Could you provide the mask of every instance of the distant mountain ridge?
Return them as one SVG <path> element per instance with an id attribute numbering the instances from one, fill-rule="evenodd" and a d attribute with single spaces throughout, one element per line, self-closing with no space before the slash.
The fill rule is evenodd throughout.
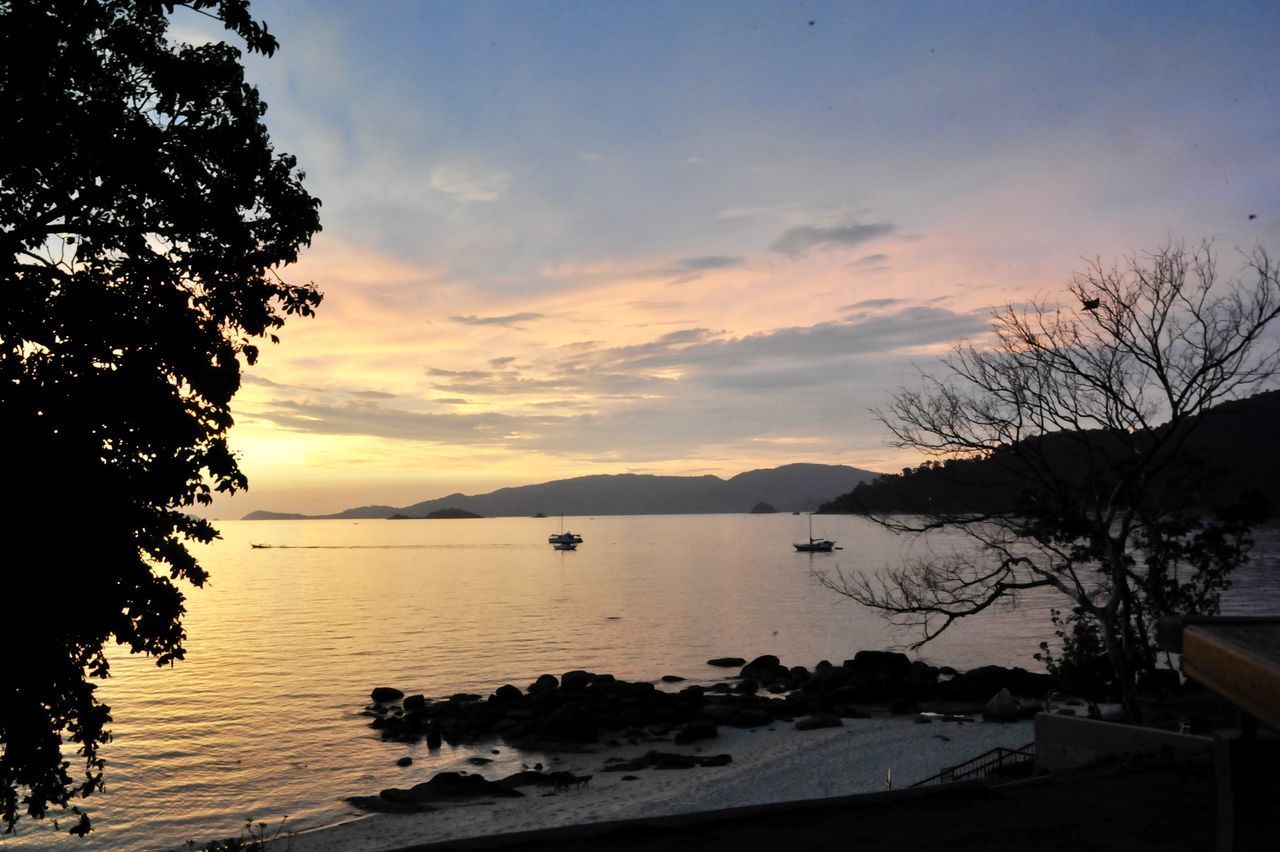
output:
<path id="1" fill-rule="evenodd" d="M 643 474 L 590 475 L 532 485 L 504 488 L 481 495 L 454 494 L 404 507 L 376 505 L 353 508 L 325 516 L 259 511 L 244 515 L 244 520 L 322 519 L 374 519 L 402 515 L 418 518 L 443 509 L 459 509 L 488 517 L 546 515 L 694 514 L 749 512 L 759 503 L 767 503 L 781 511 L 810 511 L 880 474 L 848 466 L 796 463 L 775 468 L 747 471 L 726 480 L 716 476 L 662 476 Z"/>

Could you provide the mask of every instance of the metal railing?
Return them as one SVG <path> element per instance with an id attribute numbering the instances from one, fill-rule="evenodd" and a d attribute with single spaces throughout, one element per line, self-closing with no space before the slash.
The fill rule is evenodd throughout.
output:
<path id="1" fill-rule="evenodd" d="M 1016 749 L 998 747 L 955 766 L 945 768 L 935 775 L 910 785 L 914 787 L 952 783 L 967 780 L 982 780 L 987 781 L 1000 777 L 1007 777 L 1028 768 L 1035 760 L 1035 743 L 1033 742 Z"/>

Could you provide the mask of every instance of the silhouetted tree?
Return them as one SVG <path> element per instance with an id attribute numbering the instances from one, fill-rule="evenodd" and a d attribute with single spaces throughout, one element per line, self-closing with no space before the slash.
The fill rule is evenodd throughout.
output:
<path id="1" fill-rule="evenodd" d="M 93 679 L 108 676 L 107 641 L 167 663 L 183 658 L 183 597 L 174 580 L 201 586 L 207 577 L 184 543 L 214 539 L 214 527 L 184 510 L 247 484 L 226 444 L 230 401 L 239 387 L 241 366 L 256 361 L 256 339 L 273 336 L 286 315 L 310 315 L 322 296 L 312 285 L 288 285 L 276 275 L 319 230 L 318 201 L 305 191 L 293 156 L 275 153 L 262 121 L 265 105 L 243 77 L 240 49 L 226 43 L 179 45 L 165 35 L 175 4 L 140 0 L 0 0 L 0 441 L 5 477 L 0 513 L 4 527 L 0 688 L 0 809 L 10 831 L 23 809 L 35 818 L 103 787 L 100 745 L 109 739 L 110 709 L 96 700 Z M 247 0 L 190 0 L 183 6 L 218 20 L 251 51 L 271 55 L 278 43 L 249 13 Z M 63 753 L 71 742 L 78 749 L 80 770 Z"/>
<path id="2" fill-rule="evenodd" d="M 1025 308 L 1006 307 L 995 314 L 990 344 L 962 343 L 944 363 L 943 378 L 926 376 L 920 390 L 901 390 L 881 417 L 897 444 L 949 462 L 909 476 L 930 490 L 929 499 L 915 501 L 916 516 L 875 515 L 881 523 L 899 532 L 959 531 L 970 544 L 944 557 L 919 559 L 874 577 L 829 574 L 827 585 L 921 633 L 917 648 L 957 621 L 1031 588 L 1055 588 L 1070 600 L 1070 613 L 1058 626 L 1071 638 L 1098 635 L 1129 713 L 1137 715 L 1136 675 L 1157 665 L 1151 622 L 1161 614 L 1214 614 L 1229 573 L 1247 557 L 1249 526 L 1259 517 L 1247 507 L 1226 507 L 1206 518 L 1203 459 L 1194 458 L 1188 441 L 1198 429 L 1214 428 L 1206 412 L 1219 402 L 1256 390 L 1280 368 L 1280 345 L 1265 332 L 1280 313 L 1280 274 L 1263 249 L 1252 252 L 1235 281 L 1219 282 L 1210 245 L 1191 250 L 1174 246 L 1112 270 L 1095 263 L 1069 286 L 1075 310 L 1038 301 Z M 1077 640 L 1066 649 L 1097 646 Z M 949 481 L 962 485 L 948 492 L 942 486 Z"/>

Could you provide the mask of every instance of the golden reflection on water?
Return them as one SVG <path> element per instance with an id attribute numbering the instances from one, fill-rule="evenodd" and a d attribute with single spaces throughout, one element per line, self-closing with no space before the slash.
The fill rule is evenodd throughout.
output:
<path id="1" fill-rule="evenodd" d="M 545 541 L 559 519 L 221 522 L 224 539 L 200 552 L 212 582 L 188 594 L 188 658 L 170 669 L 122 652 L 113 656 L 113 676 L 100 691 L 114 713 L 116 741 L 106 748 L 108 793 L 87 801 L 96 829 L 84 843 L 41 829 L 0 841 L 0 849 L 162 849 L 234 834 L 246 819 L 274 821 L 287 814 L 296 829 L 329 824 L 355 815 L 342 798 L 423 780 L 439 770 L 464 768 L 466 757 L 501 750 L 486 773 L 495 778 L 545 756 L 520 754 L 499 743 L 429 752 L 424 745 L 382 743 L 360 714 L 374 685 L 389 685 L 435 697 L 463 691 L 487 694 L 504 682 L 526 687 L 538 674 L 584 668 L 632 679 L 655 679 L 667 673 L 710 682 L 726 674 L 704 664 L 711 656 L 777 654 L 789 665 L 843 660 L 862 648 L 883 648 L 910 638 L 890 633 L 882 620 L 817 585 L 809 567 L 838 565 L 847 571 L 871 570 L 898 560 L 904 543 L 858 518 L 823 516 L 815 526 L 847 548 L 831 554 L 797 555 L 790 542 L 808 537 L 805 517 L 728 515 L 573 518 L 564 523 L 586 539 L 577 552 L 554 552 Z M 959 625 L 929 649 L 929 659 L 963 668 L 978 663 L 1035 666 L 1031 656 L 1047 630 L 1048 595 Z M 408 771 L 394 765 L 403 754 L 416 761 Z"/>

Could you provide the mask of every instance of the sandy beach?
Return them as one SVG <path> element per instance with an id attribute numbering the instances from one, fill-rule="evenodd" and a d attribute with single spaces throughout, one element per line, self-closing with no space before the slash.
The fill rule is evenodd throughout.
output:
<path id="1" fill-rule="evenodd" d="M 883 791 L 887 772 L 892 772 L 894 788 L 903 787 L 996 746 L 1019 747 L 1033 740 L 1031 722 L 1005 724 L 945 721 L 920 724 L 909 716 L 844 720 L 844 727 L 799 732 L 786 722 L 753 730 L 722 729 L 718 737 L 690 747 L 659 743 L 563 754 L 553 768 L 593 777 L 587 786 L 549 795 L 545 788 L 527 787 L 523 798 L 470 803 L 418 814 L 371 814 L 340 825 L 299 834 L 293 839 L 293 852 L 360 852 L 398 848 L 414 844 L 567 825 L 694 812 L 739 806 Z M 633 758 L 653 748 L 680 753 L 708 755 L 728 753 L 734 758 L 728 766 L 628 772 L 602 772 L 610 757 Z M 406 786 L 428 779 L 409 770 Z M 500 774 L 480 769 L 476 772 L 495 781 Z M 637 780 L 623 781 L 625 775 L 637 775 Z"/>

